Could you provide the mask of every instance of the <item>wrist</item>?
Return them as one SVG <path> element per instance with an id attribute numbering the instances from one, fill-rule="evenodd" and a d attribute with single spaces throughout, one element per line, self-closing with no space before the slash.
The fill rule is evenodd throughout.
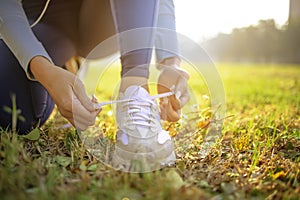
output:
<path id="1" fill-rule="evenodd" d="M 181 59 L 176 56 L 172 57 L 170 57 L 166 58 L 160 62 L 159 63 L 163 65 L 180 65 Z"/>
<path id="2" fill-rule="evenodd" d="M 29 74 L 34 78 L 39 81 L 40 81 L 41 77 L 45 75 L 46 73 L 46 69 L 52 65 L 52 64 L 49 60 L 42 56 L 36 56 L 32 58 L 29 64 L 28 71 Z"/>
<path id="3" fill-rule="evenodd" d="M 181 60 L 177 57 L 171 57 L 163 60 L 158 64 L 157 69 L 161 71 L 161 73 L 167 71 L 169 71 L 165 73 L 171 72 L 175 72 L 186 79 L 189 79 L 189 73 L 187 71 L 180 67 L 180 64 Z"/>
<path id="4" fill-rule="evenodd" d="M 177 68 L 179 67 L 181 62 L 180 58 L 179 58 L 175 56 L 173 57 L 166 58 L 158 63 L 157 69 L 159 70 L 163 70 L 165 68 Z"/>

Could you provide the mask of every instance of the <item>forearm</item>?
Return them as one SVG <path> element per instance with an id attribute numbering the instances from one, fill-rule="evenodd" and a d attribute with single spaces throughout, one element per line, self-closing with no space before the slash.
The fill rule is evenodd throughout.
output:
<path id="1" fill-rule="evenodd" d="M 54 67 L 52 63 L 49 60 L 42 56 L 36 56 L 32 58 L 29 64 L 29 68 L 28 69 L 31 73 L 33 77 L 34 78 L 38 81 L 42 83 L 42 85 L 46 78 L 47 79 L 48 70 L 51 70 L 52 67 Z"/>
<path id="2" fill-rule="evenodd" d="M 34 77 L 29 77 L 28 68 L 31 59 L 37 56 L 42 56 L 46 58 L 51 61 L 50 57 L 42 45 L 35 36 L 31 29 L 24 11 L 22 5 L 21 0 L 0 0 L 0 33 L 1 37 L 9 48 L 17 58 L 20 64 L 27 74 L 30 79 Z"/>

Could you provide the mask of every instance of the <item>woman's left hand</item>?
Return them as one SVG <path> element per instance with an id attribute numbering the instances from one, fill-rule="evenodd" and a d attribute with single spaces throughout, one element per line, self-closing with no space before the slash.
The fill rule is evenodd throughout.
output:
<path id="1" fill-rule="evenodd" d="M 190 99 L 190 94 L 188 86 L 189 73 L 184 70 L 178 66 L 174 65 L 175 66 L 164 66 L 159 76 L 158 81 L 157 89 L 159 93 L 169 92 L 170 90 L 174 90 L 174 95 L 160 100 L 160 104 L 161 118 L 168 121 L 173 122 L 178 121 L 181 116 L 181 109 Z"/>

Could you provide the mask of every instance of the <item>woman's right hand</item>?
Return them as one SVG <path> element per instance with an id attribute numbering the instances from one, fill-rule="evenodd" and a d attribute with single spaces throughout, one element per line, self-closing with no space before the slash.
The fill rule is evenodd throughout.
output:
<path id="1" fill-rule="evenodd" d="M 90 99 L 87 94 L 84 86 L 81 80 L 75 75 L 68 71 L 56 66 L 51 63 L 45 58 L 41 56 L 36 56 L 31 60 L 30 65 L 30 69 L 34 78 L 42 84 L 50 94 L 58 108 L 59 112 L 75 127 L 81 130 L 85 130 L 89 126 L 94 125 L 96 117 L 101 110 L 94 108 L 94 100 Z"/>

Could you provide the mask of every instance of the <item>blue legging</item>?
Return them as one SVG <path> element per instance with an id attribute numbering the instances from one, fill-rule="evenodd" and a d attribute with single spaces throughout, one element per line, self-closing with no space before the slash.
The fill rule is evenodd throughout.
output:
<path id="1" fill-rule="evenodd" d="M 146 27 L 154 27 L 156 22 L 158 6 L 156 0 L 149 0 L 145 1 L 137 0 L 111 0 L 114 9 L 109 8 L 110 4 L 109 1 L 52 0 L 48 9 L 41 22 L 32 29 L 38 39 L 42 43 L 56 66 L 63 66 L 72 56 L 77 55 L 85 56 L 99 43 L 115 33 L 115 29 L 111 11 L 112 10 L 115 19 L 117 32 L 121 32 L 132 29 Z M 26 133 L 36 126 L 39 121 L 41 126 L 49 118 L 54 106 L 53 100 L 40 83 L 27 80 L 25 73 L 14 56 L 10 51 L 4 42 L 0 39 L 0 89 L 1 93 L 0 104 L 0 127 L 5 128 L 10 128 L 12 115 L 3 109 L 4 106 L 12 107 L 10 95 L 14 94 L 16 98 L 17 107 L 22 111 L 21 114 L 26 121 L 17 120 L 17 128 L 20 133 Z M 122 69 L 122 75 L 127 74 L 127 71 L 136 71 L 135 75 L 140 76 L 148 77 L 148 67 L 152 49 L 148 48 L 131 52 L 121 55 Z M 23 0 L 24 9 L 27 14 L 29 21 L 34 21 L 40 12 L 43 6 L 40 1 L 30 0 Z M 133 66 L 145 66 L 142 71 L 132 70 Z M 150 38 L 145 38 L 149 43 L 154 41 Z M 121 50 L 123 45 L 127 45 L 121 43 Z M 152 37 L 152 33 L 147 36 Z M 153 44 L 148 45 L 153 47 Z"/>

